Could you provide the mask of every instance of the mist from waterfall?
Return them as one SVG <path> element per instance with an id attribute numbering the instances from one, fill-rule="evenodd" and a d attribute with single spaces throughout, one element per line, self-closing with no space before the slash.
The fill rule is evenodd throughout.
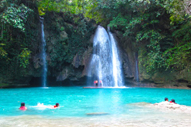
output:
<path id="1" fill-rule="evenodd" d="M 117 43 L 112 34 L 109 30 L 108 33 L 102 26 L 98 26 L 96 33 L 94 37 L 93 44 L 93 53 L 92 58 L 90 63 L 88 72 L 88 76 L 92 79 L 88 81 L 88 85 L 94 84 L 93 83 L 93 81 L 96 80 L 103 82 L 99 84 L 99 86 L 108 87 L 122 87 L 124 83 L 123 82 L 122 65 L 121 67 L 119 52 L 117 47 Z"/>
<path id="2" fill-rule="evenodd" d="M 46 54 L 46 49 L 45 51 L 46 43 L 44 31 L 44 27 L 43 20 L 45 20 L 41 17 L 40 16 L 41 26 L 41 32 L 42 38 L 41 36 L 42 40 L 42 53 L 43 67 L 42 85 L 44 87 L 46 87 L 47 83 L 47 69 Z"/>

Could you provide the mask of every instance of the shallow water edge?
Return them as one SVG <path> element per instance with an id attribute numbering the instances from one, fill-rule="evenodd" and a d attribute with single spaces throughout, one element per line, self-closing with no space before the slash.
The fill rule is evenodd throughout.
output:
<path id="1" fill-rule="evenodd" d="M 191 115 L 169 113 L 157 114 L 153 113 L 155 114 L 137 116 L 124 115 L 116 116 L 103 116 L 83 117 L 74 117 L 56 118 L 37 116 L 29 116 L 25 115 L 25 116 L 4 117 L 0 117 L 0 125 L 3 127 L 38 127 L 36 126 L 43 127 L 93 127 L 123 127 L 175 127 L 173 126 L 179 127 L 190 127 L 191 125 Z"/>

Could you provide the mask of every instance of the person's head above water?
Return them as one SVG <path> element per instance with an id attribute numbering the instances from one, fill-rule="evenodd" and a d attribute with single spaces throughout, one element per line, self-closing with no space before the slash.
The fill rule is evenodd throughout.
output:
<path id="1" fill-rule="evenodd" d="M 25 103 L 23 102 L 22 101 L 20 108 L 18 109 L 23 110 L 27 110 L 27 107 L 25 107 Z"/>
<path id="2" fill-rule="evenodd" d="M 165 101 L 168 101 L 168 98 L 165 98 Z"/>
<path id="3" fill-rule="evenodd" d="M 170 101 L 173 103 L 175 103 L 175 100 L 173 99 Z"/>
<path id="4" fill-rule="evenodd" d="M 58 107 L 59 105 L 59 103 L 55 103 L 57 104 L 54 106 Z"/>
<path id="5" fill-rule="evenodd" d="M 23 102 L 22 101 L 21 106 L 25 106 L 25 103 Z"/>

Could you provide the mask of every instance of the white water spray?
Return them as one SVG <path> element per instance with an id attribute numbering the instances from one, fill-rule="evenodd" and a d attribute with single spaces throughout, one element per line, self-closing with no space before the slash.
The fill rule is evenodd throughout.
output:
<path id="1" fill-rule="evenodd" d="M 92 77 L 92 80 L 88 82 L 88 85 L 93 84 L 93 80 L 97 80 L 102 82 L 102 84 L 98 84 L 101 86 L 106 87 L 122 87 L 123 85 L 123 78 L 122 69 L 120 61 L 119 53 L 118 52 L 117 43 L 113 36 L 111 32 L 110 31 L 108 35 L 107 31 L 101 26 L 98 26 L 94 39 L 93 44 L 93 53 L 89 68 L 88 75 Z"/>

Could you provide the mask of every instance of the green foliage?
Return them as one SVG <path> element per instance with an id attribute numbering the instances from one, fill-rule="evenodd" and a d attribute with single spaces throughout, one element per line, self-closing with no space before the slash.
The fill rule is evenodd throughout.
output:
<path id="1" fill-rule="evenodd" d="M 128 23 L 128 21 L 130 17 L 126 16 L 125 17 L 120 14 L 117 15 L 117 16 L 113 18 L 113 19 L 108 26 L 110 27 L 119 28 L 119 26 L 121 30 L 125 31 L 126 29 L 126 27 L 125 27 Z"/>
<path id="2" fill-rule="evenodd" d="M 140 44 L 145 48 L 139 49 L 140 55 L 140 63 L 145 67 L 148 72 L 159 71 L 169 69 L 183 69 L 190 65 L 191 45 L 191 27 L 189 15 L 185 8 L 185 4 L 189 0 L 178 1 L 180 0 L 101 0 L 39 0 L 35 1 L 27 0 L 26 1 L 20 0 L 3 0 L 0 2 L 1 12 L 0 16 L 1 21 L 0 26 L 1 35 L 0 42 L 0 67 L 2 73 L 15 71 L 13 73 L 22 72 L 21 71 L 26 72 L 28 66 L 31 62 L 31 56 L 39 52 L 39 48 L 35 42 L 38 42 L 36 38 L 38 38 L 37 24 L 39 23 L 38 18 L 34 19 L 32 15 L 36 8 L 30 9 L 28 4 L 31 3 L 38 6 L 39 15 L 44 16 L 46 20 L 45 23 L 45 28 L 47 31 L 51 31 L 47 41 L 47 51 L 51 61 L 48 65 L 59 70 L 63 65 L 72 63 L 73 59 L 76 54 L 82 55 L 85 49 L 90 45 L 88 41 L 91 35 L 95 32 L 95 28 L 91 19 L 104 26 L 109 25 L 112 30 L 117 30 L 123 33 L 123 37 L 129 39 L 137 50 Z M 53 42 L 51 38 L 56 38 Z M 60 14 L 57 18 L 56 14 Z M 33 21 L 38 21 L 34 23 Z"/>
<path id="3" fill-rule="evenodd" d="M 44 14 L 48 11 L 60 12 L 64 12 L 68 13 L 69 12 L 73 14 L 75 14 L 84 13 L 85 9 L 85 6 L 86 8 L 88 2 L 85 0 L 58 0 L 54 1 L 56 0 L 40 0 L 36 1 L 38 2 L 38 7 L 39 15 L 46 15 Z"/>
<path id="4" fill-rule="evenodd" d="M 9 85 L 9 84 L 4 83 L 0 83 L 0 87 L 10 86 Z"/>
<path id="5" fill-rule="evenodd" d="M 161 0 L 159 1 L 161 2 L 157 1 L 159 5 L 160 5 L 165 8 L 170 15 L 171 24 L 173 25 L 175 23 L 186 20 L 186 17 L 190 16 L 189 15 L 189 14 L 186 10 L 190 9 L 189 8 L 189 2 L 191 1 L 187 0 L 180 0 L 182 1 L 178 0 Z"/>
<path id="6" fill-rule="evenodd" d="M 165 66 L 165 61 L 163 57 L 163 55 L 161 51 L 161 47 L 160 42 L 164 37 L 159 33 L 155 31 L 151 30 L 146 33 L 138 34 L 137 41 L 141 41 L 145 39 L 148 40 L 148 39 L 150 40 L 150 44 L 147 45 L 147 50 L 149 51 L 144 54 L 143 55 L 144 62 L 143 66 L 146 68 L 147 72 L 155 71 L 157 67 L 158 68 L 165 68 L 166 64 Z M 147 57 L 144 56 L 146 55 Z"/>
<path id="7" fill-rule="evenodd" d="M 168 67 L 171 67 L 175 69 L 183 69 L 187 67 L 188 67 L 191 61 L 190 54 L 191 56 L 191 26 L 190 22 L 186 22 L 188 23 L 181 25 L 179 29 L 175 30 L 172 35 L 177 41 L 177 44 L 172 48 L 167 49 L 164 54 L 164 55 L 166 58 L 166 62 L 168 65 Z"/>
<path id="8" fill-rule="evenodd" d="M 47 36 L 47 51 L 49 54 L 51 61 L 49 65 L 51 67 L 55 69 L 56 70 L 60 71 L 60 67 L 61 68 L 65 65 L 71 64 L 76 54 L 81 55 L 82 55 L 87 48 L 89 45 L 90 47 L 89 40 L 90 38 L 95 31 L 95 26 L 92 24 L 96 22 L 89 21 L 80 14 L 76 15 L 77 14 L 74 15 L 70 13 L 66 13 L 62 14 L 65 16 L 61 17 L 60 18 L 60 13 L 56 15 L 51 13 L 52 12 L 47 12 L 47 15 L 45 15 L 45 18 L 49 20 L 45 20 L 46 31 L 50 31 L 49 36 Z M 52 15 L 52 17 L 49 16 Z M 55 38 L 57 39 L 52 39 Z"/>
<path id="9" fill-rule="evenodd" d="M 31 51 L 26 48 L 24 48 L 20 54 L 19 53 L 18 58 L 20 62 L 20 66 L 26 68 L 29 63 L 29 59 L 30 57 Z"/>
<path id="10" fill-rule="evenodd" d="M 3 79 L 15 79 L 22 75 L 22 76 L 25 75 L 30 72 L 26 70 L 30 67 L 28 66 L 31 62 L 31 55 L 33 50 L 34 50 L 32 46 L 36 40 L 37 36 L 34 36 L 36 31 L 34 29 L 34 25 L 33 26 L 30 24 L 35 24 L 37 22 L 34 22 L 34 17 L 32 12 L 34 12 L 32 8 L 29 8 L 29 6 L 34 5 L 35 1 L 25 0 L 26 1 L 18 0 L 2 0 L 0 3 L 1 11 L 0 16 L 1 14 L 0 20 L 1 18 L 0 29 L 1 34 L 0 41 L 0 68 L 1 72 L 0 77 L 3 77 Z"/>
<path id="11" fill-rule="evenodd" d="M 169 68 L 172 67 L 173 69 L 180 70 L 185 68 L 189 66 L 191 59 L 190 57 L 191 53 L 191 42 L 189 43 L 187 43 L 183 45 L 179 45 L 174 47 L 174 48 L 169 49 L 165 51 L 164 56 L 167 57 L 166 62 Z"/>
<path id="12" fill-rule="evenodd" d="M 18 6 L 15 4 L 9 4 L 11 5 L 7 7 L 0 16 L 2 17 L 2 21 L 5 23 L 7 23 L 12 26 L 16 28 L 21 29 L 23 32 L 25 29 L 25 24 L 24 24 L 27 20 L 27 18 L 29 14 L 32 10 L 26 7 L 26 6 L 22 4 L 19 6 Z"/>
<path id="13" fill-rule="evenodd" d="M 6 44 L 0 43 L 0 56 L 2 57 L 6 57 L 7 56 L 7 52 L 3 49 L 3 46 Z"/>
<path id="14" fill-rule="evenodd" d="M 160 71 L 173 68 L 180 69 L 187 67 L 190 61 L 189 59 L 190 51 L 189 47 L 191 38 L 190 33 L 190 22 L 188 16 L 186 16 L 185 7 L 184 5 L 185 1 L 181 1 L 180 3 L 176 0 L 165 1 L 161 0 L 137 0 L 121 1 L 118 3 L 114 0 L 108 0 L 106 1 L 98 0 L 94 7 L 92 5 L 91 11 L 99 13 L 99 15 L 93 15 L 97 17 L 90 16 L 90 18 L 94 18 L 97 22 L 103 21 L 107 23 L 109 22 L 109 26 L 113 29 L 117 29 L 123 32 L 124 38 L 129 38 L 133 42 L 136 47 L 140 45 L 140 43 L 146 45 L 145 52 L 142 52 L 140 59 L 142 65 L 146 68 L 147 72 L 151 72 L 159 70 Z"/>
<path id="15" fill-rule="evenodd" d="M 180 40 L 182 39 L 183 42 L 191 42 L 191 22 L 187 22 L 183 24 L 182 24 L 179 29 L 178 29 L 173 32 L 172 36 Z"/>
<path id="16" fill-rule="evenodd" d="M 117 11 L 118 8 L 119 10 L 119 6 L 126 3 L 126 0 L 89 0 L 87 4 L 85 13 L 85 17 L 87 17 L 91 19 L 94 19 L 97 23 L 102 22 L 106 22 L 106 24 L 109 24 L 109 21 L 118 14 Z"/>

